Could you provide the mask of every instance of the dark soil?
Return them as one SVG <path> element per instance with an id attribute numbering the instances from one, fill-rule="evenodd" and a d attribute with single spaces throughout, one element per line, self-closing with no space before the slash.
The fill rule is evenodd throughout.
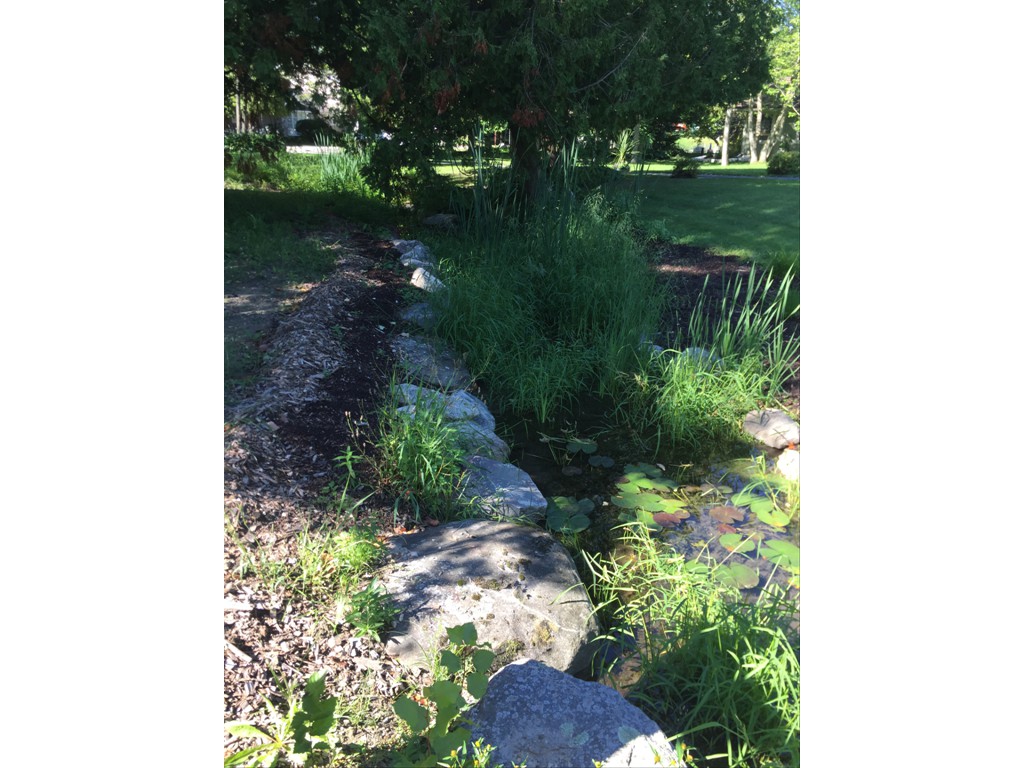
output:
<path id="1" fill-rule="evenodd" d="M 354 465 L 359 481 L 350 488 L 350 498 L 370 497 L 351 515 L 331 504 L 331 483 L 340 483 L 341 473 L 333 459 L 349 447 L 354 454 L 372 457 L 376 407 L 387 387 L 394 360 L 385 339 L 403 329 L 397 313 L 410 299 L 407 275 L 390 243 L 339 222 L 334 228 L 310 235 L 341 243 L 333 287 L 340 295 L 324 325 L 340 340 L 342 364 L 320 380 L 313 397 L 298 403 L 283 395 L 277 404 L 270 393 L 264 407 L 245 415 L 228 407 L 225 420 L 225 455 L 224 720 L 244 720 L 266 729 L 269 723 L 263 696 L 282 712 L 287 707 L 274 675 L 298 687 L 313 671 L 329 669 L 327 690 L 349 704 L 350 715 L 340 728 L 342 765 L 379 765 L 399 728 L 390 704 L 412 681 L 387 657 L 380 642 L 355 636 L 351 628 L 337 625 L 322 607 L 260 578 L 253 566 L 262 558 L 281 560 L 296 556 L 296 536 L 303 530 L 371 525 L 383 536 L 415 528 L 410 509 L 374 476 L 371 460 Z M 725 277 L 750 271 L 739 259 L 714 255 L 696 247 L 655 244 L 653 264 L 672 297 L 664 320 L 675 328 L 687 316 L 708 275 L 712 292 Z M 282 292 L 281 285 L 251 281 L 225 305 L 226 327 L 236 321 L 267 350 L 286 317 L 319 288 Z M 786 394 L 787 407 L 799 414 L 799 378 Z M 258 391 L 272 373 L 262 369 L 249 389 Z M 239 750 L 244 743 L 227 736 L 224 754 Z M 240 313 L 255 308 L 263 310 L 243 320 Z"/>

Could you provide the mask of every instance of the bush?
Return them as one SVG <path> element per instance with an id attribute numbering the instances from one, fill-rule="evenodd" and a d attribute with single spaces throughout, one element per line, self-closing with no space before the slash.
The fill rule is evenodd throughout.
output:
<path id="1" fill-rule="evenodd" d="M 681 155 L 676 158 L 671 176 L 674 178 L 696 178 L 701 162 L 691 155 Z"/>
<path id="2" fill-rule="evenodd" d="M 767 171 L 768 175 L 799 175 L 800 167 L 800 156 L 799 152 L 785 151 L 781 151 L 773 154 L 769 159 L 767 165 Z"/>
<path id="3" fill-rule="evenodd" d="M 274 165 L 285 148 L 284 142 L 278 135 L 269 133 L 234 133 L 225 135 L 225 146 L 224 153 L 225 168 L 233 167 L 247 181 L 255 181 L 262 173 L 263 169 L 261 165 Z"/>

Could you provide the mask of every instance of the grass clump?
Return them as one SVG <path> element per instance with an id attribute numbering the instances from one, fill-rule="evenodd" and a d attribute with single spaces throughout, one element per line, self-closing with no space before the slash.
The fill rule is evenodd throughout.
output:
<path id="1" fill-rule="evenodd" d="M 449 292 L 442 306 L 436 333 L 462 353 L 469 367 L 485 386 L 496 407 L 534 416 L 545 423 L 585 391 L 614 392 L 621 371 L 635 369 L 641 339 L 652 332 L 660 311 L 661 297 L 643 251 L 631 235 L 628 221 L 616 218 L 607 201 L 598 194 L 578 202 L 571 194 L 564 193 L 547 204 L 534 204 L 522 221 L 507 215 L 500 219 L 479 208 L 472 227 L 453 242 L 443 243 L 438 251 L 458 253 L 442 261 Z"/>
<path id="2" fill-rule="evenodd" d="M 632 637 L 636 644 L 641 676 L 627 696 L 660 725 L 673 741 L 682 739 L 706 760 L 736 768 L 754 765 L 799 766 L 799 648 L 789 628 L 797 608 L 771 578 L 755 599 L 746 599 L 719 574 L 727 564 L 687 559 L 654 540 L 644 525 L 624 527 L 624 541 L 633 556 L 618 559 L 584 555 L 594 579 L 595 602 L 606 615 L 610 637 Z"/>
<path id="3" fill-rule="evenodd" d="M 316 241 L 299 236 L 290 224 L 279 221 L 268 221 L 251 214 L 225 223 L 225 282 L 229 283 L 249 276 L 274 275 L 294 281 L 311 282 L 323 279 L 333 268 L 336 257 L 334 253 Z"/>
<path id="4" fill-rule="evenodd" d="M 415 403 L 402 407 L 398 387 L 392 383 L 390 395 L 379 412 L 379 436 L 376 442 L 377 456 L 376 468 L 383 485 L 391 490 L 398 498 L 412 503 L 418 520 L 422 510 L 443 518 L 453 517 L 460 508 L 459 491 L 464 450 L 460 447 L 456 428 L 445 419 L 443 400 L 419 396 Z"/>
<path id="5" fill-rule="evenodd" d="M 786 329 L 786 322 L 799 308 L 790 308 L 791 273 L 787 273 L 776 287 L 771 271 L 759 274 L 755 266 L 747 277 L 739 276 L 728 283 L 718 307 L 709 306 L 705 287 L 692 308 L 685 333 L 680 335 L 674 347 L 657 356 L 633 378 L 634 389 L 626 409 L 628 418 L 658 430 L 691 462 L 721 456 L 745 437 L 740 425 L 744 413 L 775 400 L 790 377 L 797 371 L 800 340 Z"/>

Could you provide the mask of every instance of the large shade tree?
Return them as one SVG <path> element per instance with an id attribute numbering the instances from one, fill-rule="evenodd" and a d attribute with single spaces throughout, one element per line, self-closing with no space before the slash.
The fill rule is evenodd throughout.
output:
<path id="1" fill-rule="evenodd" d="M 234 15 L 226 14 L 226 67 L 241 78 L 267 78 L 305 67 L 330 66 L 343 86 L 359 91 L 371 102 L 378 129 L 394 137 L 380 151 L 390 153 L 388 165 L 414 164 L 430 156 L 439 143 L 466 135 L 481 121 L 510 126 L 519 171 L 527 183 L 537 178 L 544 151 L 591 131 L 607 136 L 638 124 L 698 118 L 706 107 L 736 100 L 760 88 L 768 75 L 767 45 L 778 11 L 772 0 L 383 0 L 228 0 Z"/>

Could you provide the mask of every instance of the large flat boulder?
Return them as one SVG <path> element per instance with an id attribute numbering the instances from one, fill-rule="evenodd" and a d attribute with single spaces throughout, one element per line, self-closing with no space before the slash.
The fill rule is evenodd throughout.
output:
<path id="1" fill-rule="evenodd" d="M 485 696 L 467 713 L 472 725 L 472 740 L 480 739 L 497 749 L 491 756 L 492 765 L 524 764 L 532 768 L 563 768 L 567 766 L 594 766 L 596 761 L 605 768 L 668 766 L 673 764 L 674 752 L 665 735 L 656 724 L 614 690 L 599 683 L 586 682 L 532 660 L 524 660 L 505 666 L 491 678 Z"/>
<path id="2" fill-rule="evenodd" d="M 429 658 L 443 643 L 445 628 L 474 622 L 481 642 L 490 642 L 498 657 L 496 668 L 518 658 L 536 659 L 567 673 L 588 673 L 596 646 L 594 639 L 599 630 L 592 605 L 569 553 L 547 531 L 500 521 L 474 520 L 457 522 L 391 539 L 390 549 L 394 562 L 381 571 L 381 579 L 401 612 L 386 642 L 387 651 L 409 669 L 429 668 Z"/>

